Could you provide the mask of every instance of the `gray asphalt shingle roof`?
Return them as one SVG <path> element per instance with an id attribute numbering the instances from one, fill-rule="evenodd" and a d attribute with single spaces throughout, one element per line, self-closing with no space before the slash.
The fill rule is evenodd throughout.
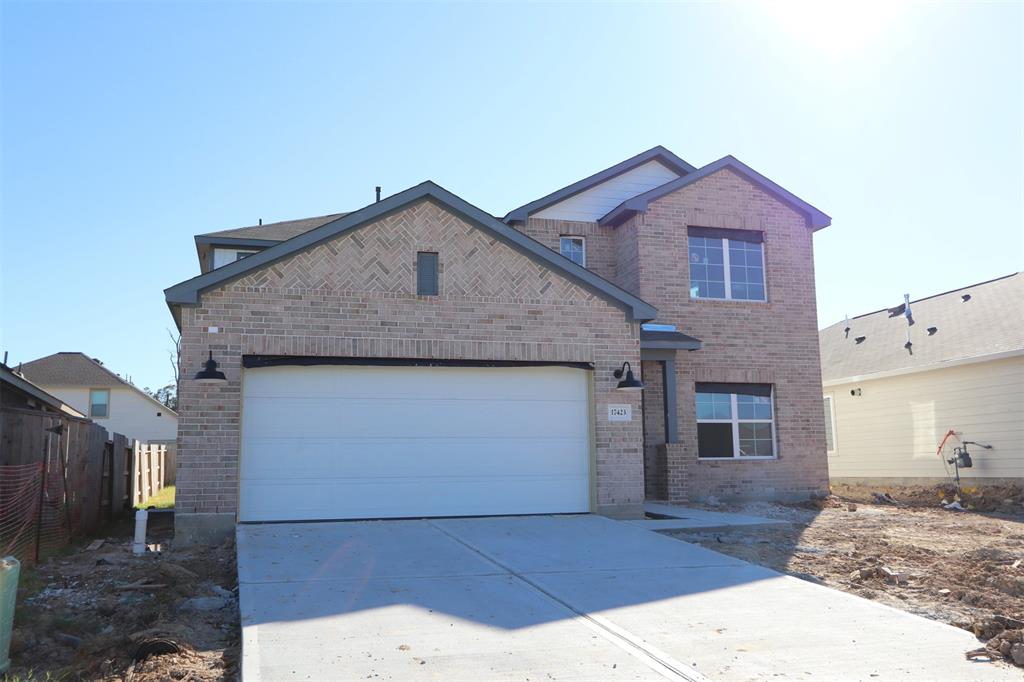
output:
<path id="1" fill-rule="evenodd" d="M 132 385 L 81 352 L 60 352 L 21 365 L 21 373 L 33 383 L 42 386 L 82 386 L 99 387 Z"/>
<path id="2" fill-rule="evenodd" d="M 901 314 L 890 318 L 886 309 L 849 319 L 849 337 L 844 333 L 845 320 L 819 331 L 823 380 L 830 381 L 888 371 L 929 367 L 941 363 L 1024 349 L 1024 272 L 1015 274 L 910 302 L 915 325 L 909 327 L 905 316 Z M 913 354 L 904 348 L 909 328 Z M 862 336 L 866 338 L 859 344 L 854 339 Z M 934 335 L 927 332 L 930 327 L 936 328 Z M 894 307 L 903 301 L 893 300 Z M 964 295 L 971 298 L 964 303 Z"/>
<path id="3" fill-rule="evenodd" d="M 237 228 L 206 233 L 200 236 L 211 237 L 276 240 L 283 241 L 304 233 L 339 218 L 344 217 L 348 213 L 336 213 L 327 215 Z"/>

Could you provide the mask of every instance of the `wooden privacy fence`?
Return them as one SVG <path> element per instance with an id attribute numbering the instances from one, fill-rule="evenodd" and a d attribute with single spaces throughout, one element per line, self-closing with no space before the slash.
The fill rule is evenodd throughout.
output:
<path id="1" fill-rule="evenodd" d="M 109 439 L 105 429 L 89 420 L 59 414 L 5 407 L 0 409 L 0 555 L 13 554 L 24 561 L 37 561 L 41 554 L 60 548 L 73 537 L 92 534 L 104 523 L 125 514 L 136 504 L 143 504 L 166 484 L 166 445 L 145 445 L 115 433 Z"/>
<path id="2" fill-rule="evenodd" d="M 149 499 L 160 491 L 167 483 L 166 469 L 167 447 L 163 444 L 144 444 L 136 442 L 133 455 L 132 498 L 134 506 L 144 506 Z"/>

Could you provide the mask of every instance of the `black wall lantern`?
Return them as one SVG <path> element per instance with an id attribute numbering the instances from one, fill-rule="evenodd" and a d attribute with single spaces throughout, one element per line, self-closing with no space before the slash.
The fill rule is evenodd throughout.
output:
<path id="1" fill-rule="evenodd" d="M 212 349 L 209 352 L 209 358 L 205 363 L 205 368 L 197 373 L 193 379 L 199 383 L 210 384 L 222 384 L 228 382 L 225 374 L 217 369 L 217 362 L 212 357 Z"/>
<path id="2" fill-rule="evenodd" d="M 629 361 L 623 363 L 623 366 L 613 372 L 613 376 L 620 380 L 617 385 L 616 390 L 630 392 L 637 392 L 644 389 L 644 385 L 634 377 Z"/>

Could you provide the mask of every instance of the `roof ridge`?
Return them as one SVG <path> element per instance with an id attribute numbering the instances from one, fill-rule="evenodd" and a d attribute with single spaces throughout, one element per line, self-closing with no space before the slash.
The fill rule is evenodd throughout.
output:
<path id="1" fill-rule="evenodd" d="M 910 301 L 911 304 L 917 303 L 931 299 L 947 295 L 1010 278 L 1022 274 L 1021 272 L 1016 272 L 983 281 L 934 294 Z M 859 319 L 883 312 L 887 312 L 890 308 L 885 307 L 866 313 L 859 314 L 849 318 L 851 320 Z M 845 319 L 821 330 L 846 322 Z"/>

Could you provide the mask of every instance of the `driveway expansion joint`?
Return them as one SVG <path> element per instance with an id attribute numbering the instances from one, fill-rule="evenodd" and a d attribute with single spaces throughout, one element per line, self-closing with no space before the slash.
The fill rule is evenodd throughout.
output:
<path id="1" fill-rule="evenodd" d="M 507 572 L 527 586 L 571 613 L 577 619 L 608 641 L 618 646 L 655 672 L 674 682 L 711 682 L 706 676 L 650 646 L 636 636 L 604 619 L 577 609 L 531 580 L 527 576 L 502 563 L 490 555 L 430 520 L 424 520 L 429 525 L 482 558 Z M 536 571 L 531 574 L 587 572 L 567 570 L 563 571 Z"/>

